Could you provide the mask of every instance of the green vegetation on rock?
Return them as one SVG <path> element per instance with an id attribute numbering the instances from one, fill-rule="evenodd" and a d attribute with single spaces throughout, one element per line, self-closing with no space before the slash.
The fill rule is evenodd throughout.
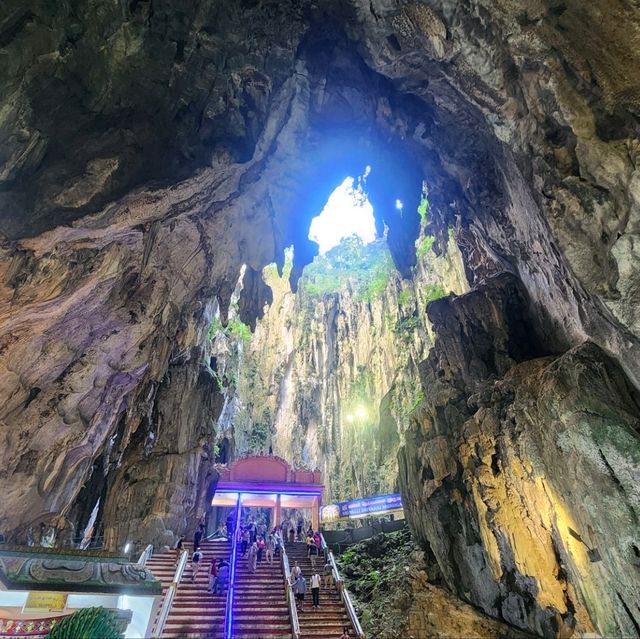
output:
<path id="1" fill-rule="evenodd" d="M 447 296 L 447 293 L 441 285 L 437 284 L 427 285 L 424 290 L 426 303 L 442 298 Z"/>
<path id="2" fill-rule="evenodd" d="M 420 203 L 417 210 L 420 216 L 421 222 L 423 226 L 427 223 L 427 218 L 429 207 L 429 203 L 427 197 L 423 195 Z"/>
<path id="3" fill-rule="evenodd" d="M 271 414 L 268 408 L 264 408 L 261 420 L 253 423 L 250 428 L 248 439 L 248 447 L 250 453 L 266 452 L 264 450 L 269 440 L 272 419 L 271 418 Z"/>
<path id="4" fill-rule="evenodd" d="M 407 581 L 410 577 L 409 570 L 414 553 L 422 554 L 412 541 L 409 531 L 406 529 L 395 533 L 381 534 L 367 541 L 351 547 L 337 558 L 340 570 L 345 579 L 345 584 L 353 597 L 366 637 L 402 637 L 408 621 L 408 612 L 412 602 Z"/>
<path id="5" fill-rule="evenodd" d="M 435 241 L 435 236 L 429 235 L 424 235 L 420 241 L 416 249 L 416 255 L 419 257 L 423 257 L 432 251 L 432 248 Z"/>
<path id="6" fill-rule="evenodd" d="M 317 297 L 339 292 L 350 287 L 354 292 L 356 297 L 370 302 L 381 294 L 388 285 L 390 276 L 395 267 L 385 242 L 381 241 L 364 245 L 359 237 L 353 236 L 342 241 L 339 245 L 322 256 L 317 256 L 312 263 L 305 268 L 300 283 L 300 288 L 307 297 Z"/>
<path id="7" fill-rule="evenodd" d="M 230 319 L 226 327 L 222 323 L 219 318 L 215 318 L 210 327 L 208 333 L 209 339 L 214 339 L 216 335 L 220 332 L 231 338 L 241 341 L 246 342 L 250 341 L 251 337 L 251 330 L 249 326 L 245 324 L 237 318 Z"/>
<path id="8" fill-rule="evenodd" d="M 410 303 L 414 301 L 414 297 L 413 292 L 409 289 L 402 289 L 398 295 L 398 304 L 401 306 L 406 306 Z"/>

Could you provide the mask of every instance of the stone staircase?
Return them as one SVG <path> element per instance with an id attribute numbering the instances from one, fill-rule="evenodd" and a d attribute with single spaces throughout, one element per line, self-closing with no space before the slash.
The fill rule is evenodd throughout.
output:
<path id="1" fill-rule="evenodd" d="M 306 544 L 297 542 L 292 543 L 288 542 L 285 545 L 291 568 L 293 568 L 295 560 L 297 561 L 307 582 L 307 589 L 304 604 L 304 612 L 298 612 L 301 635 L 301 639 L 336 639 L 341 636 L 343 627 L 348 626 L 350 637 L 355 637 L 355 633 L 340 595 L 334 586 L 328 589 L 321 584 L 319 609 L 312 608 L 312 598 L 310 586 L 310 579 L 313 573 L 311 562 L 307 557 Z M 316 563 L 316 572 L 322 577 L 324 560 L 319 556 Z"/>
<path id="2" fill-rule="evenodd" d="M 217 561 L 221 558 L 229 559 L 231 543 L 223 541 L 203 541 L 201 547 L 204 557 L 195 581 L 191 581 L 193 576 L 191 563 L 192 545 L 185 543 L 185 550 L 189 550 L 189 560 L 177 590 L 162 634 L 162 638 L 199 638 L 205 636 L 209 639 L 222 639 L 224 635 L 224 623 L 226 600 L 226 591 L 221 595 L 213 595 L 208 592 L 210 564 L 212 560 Z M 146 564 L 147 568 L 162 582 L 164 595 L 171 584 L 175 571 L 175 551 L 154 555 Z"/>
<path id="3" fill-rule="evenodd" d="M 233 639 L 275 639 L 290 638 L 292 634 L 291 622 L 287 600 L 281 558 L 276 557 L 270 566 L 263 555 L 263 561 L 258 562 L 256 572 L 252 574 L 248 570 L 246 558 L 242 558 L 238 552 L 236 564 L 236 571 L 233 607 Z"/>

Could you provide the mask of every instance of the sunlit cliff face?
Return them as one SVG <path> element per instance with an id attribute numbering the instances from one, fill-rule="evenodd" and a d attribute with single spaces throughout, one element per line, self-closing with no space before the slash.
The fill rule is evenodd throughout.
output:
<path id="1" fill-rule="evenodd" d="M 375 451 L 399 451 L 399 481 L 414 537 L 437 563 L 449 589 L 493 615 L 546 637 L 593 631 L 605 636 L 638 634 L 638 403 L 639 369 L 638 276 L 638 8 L 627 0 L 551 3 L 430 0 L 423 2 L 284 2 L 98 3 L 86 8 L 8 0 L 0 13 L 0 221 L 0 527 L 9 540 L 25 541 L 30 527 L 51 526 L 59 543 L 85 526 L 100 497 L 96 526 L 114 550 L 131 541 L 165 543 L 198 519 L 216 477 L 213 462 L 227 397 L 220 393 L 209 331 L 216 317 L 256 328 L 256 357 L 285 363 L 255 372 L 285 394 L 267 397 L 270 442 L 297 462 L 320 462 L 335 490 L 352 491 L 363 478 L 343 476 L 335 469 L 347 467 L 342 426 L 360 366 L 373 373 L 364 389 L 384 393 L 371 434 Z M 384 236 L 394 274 L 376 296 L 316 297 L 302 309 L 296 306 L 317 247 L 308 237 L 310 223 L 345 176 L 359 176 L 370 163 L 367 190 L 379 239 Z M 428 236 L 430 260 L 460 253 L 469 294 L 433 300 L 419 247 Z M 293 321 L 267 336 L 259 321 L 284 314 Z M 429 186 L 429 218 L 424 224 L 418 212 L 425 179 Z M 289 246 L 295 247 L 286 281 L 279 277 Z M 393 469 L 389 454 L 376 457 L 374 468 Z M 265 283 L 263 269 L 276 262 L 275 275 Z M 284 424 L 304 424 L 295 438 Z M 299 393 L 291 381 L 310 382 Z"/>

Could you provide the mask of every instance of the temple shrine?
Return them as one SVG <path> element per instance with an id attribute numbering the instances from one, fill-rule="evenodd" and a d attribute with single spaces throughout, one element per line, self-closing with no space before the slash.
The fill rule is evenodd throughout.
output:
<path id="1" fill-rule="evenodd" d="M 272 524 L 281 522 L 283 509 L 309 510 L 311 523 L 314 530 L 318 530 L 320 519 L 320 510 L 324 488 L 320 470 L 294 469 L 283 459 L 273 456 L 256 455 L 239 459 L 228 465 L 216 467 L 220 475 L 211 503 L 213 507 L 226 508 L 262 507 L 272 509 Z"/>

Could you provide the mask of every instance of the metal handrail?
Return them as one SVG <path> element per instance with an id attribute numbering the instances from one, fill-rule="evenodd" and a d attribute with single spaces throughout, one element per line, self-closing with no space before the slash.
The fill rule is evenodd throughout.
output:
<path id="1" fill-rule="evenodd" d="M 341 590 L 341 595 L 357 637 L 360 639 L 365 639 L 365 636 L 361 626 L 354 607 L 347 589 L 343 587 Z"/>
<path id="2" fill-rule="evenodd" d="M 293 639 L 299 639 L 301 632 L 295 599 L 291 584 L 291 574 L 289 561 L 284 546 L 280 546 L 283 560 L 283 568 L 285 579 L 287 596 L 292 626 L 292 633 Z"/>
<path id="3" fill-rule="evenodd" d="M 182 550 L 174 576 L 173 580 L 165 596 L 161 610 L 158 616 L 153 634 L 154 639 L 161 637 L 169 612 L 172 606 L 174 596 L 182 576 L 187 563 L 189 553 L 185 550 Z"/>
<path id="4" fill-rule="evenodd" d="M 139 558 L 137 564 L 141 566 L 145 566 L 148 559 L 150 559 L 153 553 L 153 545 L 149 544 L 142 553 Z"/>
<path id="5" fill-rule="evenodd" d="M 232 639 L 233 631 L 233 603 L 235 583 L 235 575 L 237 552 L 238 533 L 241 517 L 241 511 L 242 493 L 238 493 L 236 505 L 235 526 L 234 525 L 231 546 L 231 552 L 227 596 L 225 610 L 225 624 L 224 635 L 225 639 Z"/>
<path id="6" fill-rule="evenodd" d="M 346 609 L 355 632 L 358 639 L 366 639 L 359 621 L 354 607 L 348 592 L 340 575 L 339 570 L 332 551 L 330 551 L 322 534 L 320 534 L 321 540 L 321 546 L 331 565 L 334 580 Z"/>

